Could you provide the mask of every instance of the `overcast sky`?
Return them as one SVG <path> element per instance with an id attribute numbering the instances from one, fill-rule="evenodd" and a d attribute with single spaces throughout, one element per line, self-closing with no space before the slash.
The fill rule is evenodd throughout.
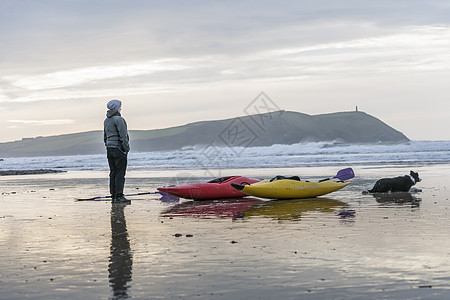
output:
<path id="1" fill-rule="evenodd" d="M 263 91 L 278 108 L 306 113 L 310 115 L 359 109 L 380 119 L 414 140 L 450 140 L 450 1 L 418 0 L 280 1 L 222 1 L 48 0 L 0 0 L 0 82 L 1 142 L 33 137 L 102 129 L 108 99 L 123 100 L 123 115 L 127 120 L 129 129 L 153 129 L 180 125 L 195 121 L 221 119 L 246 115 L 246 109 Z"/>

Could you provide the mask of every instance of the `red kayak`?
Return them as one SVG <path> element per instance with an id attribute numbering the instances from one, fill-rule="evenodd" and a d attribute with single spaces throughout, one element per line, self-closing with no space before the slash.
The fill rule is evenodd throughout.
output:
<path id="1" fill-rule="evenodd" d="M 239 176 L 229 176 L 214 179 L 205 183 L 195 183 L 176 186 L 169 186 L 158 188 L 159 191 L 167 193 L 171 195 L 187 199 L 202 200 L 222 199 L 229 198 L 238 198 L 246 196 L 248 195 L 235 189 L 231 185 L 231 183 L 235 183 L 243 185 L 248 185 L 254 183 L 261 181 L 260 180 Z"/>

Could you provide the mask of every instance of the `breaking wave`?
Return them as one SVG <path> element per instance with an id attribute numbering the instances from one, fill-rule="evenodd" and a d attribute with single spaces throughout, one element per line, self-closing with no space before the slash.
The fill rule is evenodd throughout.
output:
<path id="1" fill-rule="evenodd" d="M 301 143 L 290 145 L 275 145 L 264 147 L 253 147 L 245 148 L 233 147 L 218 147 L 211 145 L 207 147 L 189 147 L 181 150 L 131 153 L 129 155 L 129 170 L 198 169 L 271 168 L 276 168 L 328 166 L 381 165 L 405 165 L 412 166 L 417 165 L 450 163 L 450 141 L 411 141 L 406 143 L 394 144 L 348 144 L 324 142 L 308 143 Z M 45 168 L 70 171 L 85 170 L 109 170 L 105 155 L 80 155 L 78 156 L 38 157 L 20 158 L 6 158 L 0 162 L 0 169 L 38 169 Z"/>

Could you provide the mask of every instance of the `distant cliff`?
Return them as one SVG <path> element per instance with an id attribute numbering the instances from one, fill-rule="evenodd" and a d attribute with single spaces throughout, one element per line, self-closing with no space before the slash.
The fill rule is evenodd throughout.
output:
<path id="1" fill-rule="evenodd" d="M 288 111 L 279 111 L 270 113 L 221 120 L 197 122 L 171 128 L 151 130 L 130 130 L 132 152 L 172 150 L 193 146 L 226 146 L 238 149 L 255 146 L 269 146 L 275 144 L 292 144 L 302 142 L 333 141 L 349 143 L 405 142 L 410 140 L 406 136 L 374 117 L 363 112 L 354 111 L 315 115 L 309 115 L 301 113 Z M 0 143 L 0 157 L 48 156 L 59 155 L 79 155 L 104 153 L 103 136 L 103 130 L 44 137 L 29 138 L 7 143 Z"/>

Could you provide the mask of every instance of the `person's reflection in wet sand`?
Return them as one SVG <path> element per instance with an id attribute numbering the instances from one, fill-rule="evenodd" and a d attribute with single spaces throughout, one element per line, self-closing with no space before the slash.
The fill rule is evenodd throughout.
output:
<path id="1" fill-rule="evenodd" d="M 132 257 L 124 213 L 124 207 L 127 205 L 123 203 L 113 203 L 111 210 L 111 229 L 112 233 L 111 242 L 109 264 L 109 281 L 113 291 L 113 295 L 112 299 L 121 299 L 128 298 L 128 293 L 129 283 L 132 279 Z"/>

